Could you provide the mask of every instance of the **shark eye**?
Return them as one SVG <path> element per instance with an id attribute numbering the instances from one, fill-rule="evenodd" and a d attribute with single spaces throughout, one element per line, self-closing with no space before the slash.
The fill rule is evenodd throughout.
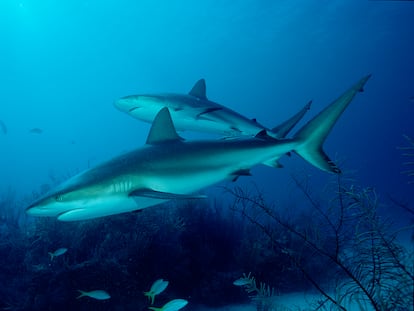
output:
<path id="1" fill-rule="evenodd" d="M 62 202 L 63 200 L 63 195 L 59 194 L 58 193 L 55 197 L 55 200 L 58 202 Z"/>

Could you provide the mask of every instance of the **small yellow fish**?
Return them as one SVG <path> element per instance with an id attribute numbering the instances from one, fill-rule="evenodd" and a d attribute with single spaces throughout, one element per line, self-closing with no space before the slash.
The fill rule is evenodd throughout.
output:
<path id="1" fill-rule="evenodd" d="M 62 255 L 66 253 L 68 249 L 66 248 L 60 248 L 58 249 L 53 252 L 49 252 L 48 254 L 50 255 L 51 259 L 52 262 L 54 258 Z"/>
<path id="2" fill-rule="evenodd" d="M 174 299 L 167 303 L 162 307 L 161 308 L 153 307 L 149 307 L 150 310 L 157 311 L 175 311 L 179 310 L 188 304 L 188 301 L 184 299 Z"/>
<path id="3" fill-rule="evenodd" d="M 236 280 L 232 283 L 236 286 L 244 286 L 252 283 L 251 282 L 249 279 L 244 278 L 240 278 Z"/>
<path id="4" fill-rule="evenodd" d="M 84 297 L 88 297 L 99 300 L 105 300 L 111 298 L 111 297 L 106 291 L 102 290 L 93 290 L 88 292 L 86 291 L 78 290 L 80 294 L 77 298 L 78 299 Z"/>
<path id="5" fill-rule="evenodd" d="M 144 295 L 148 297 L 152 305 L 154 302 L 155 296 L 159 294 L 164 291 L 167 287 L 169 283 L 169 282 L 162 279 L 157 279 L 152 285 L 149 291 L 145 292 L 144 291 Z"/>

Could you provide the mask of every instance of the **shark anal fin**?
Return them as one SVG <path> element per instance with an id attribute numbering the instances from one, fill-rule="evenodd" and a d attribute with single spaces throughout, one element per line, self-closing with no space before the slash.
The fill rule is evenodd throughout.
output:
<path id="1" fill-rule="evenodd" d="M 206 196 L 204 195 L 190 194 L 178 194 L 159 191 L 154 190 L 146 188 L 142 188 L 144 189 L 139 189 L 135 190 L 130 193 L 129 194 L 130 197 L 144 197 L 156 199 L 170 200 L 175 199 L 199 199 L 206 198 Z"/>
<path id="2" fill-rule="evenodd" d="M 204 79 L 201 79 L 196 82 L 191 90 L 190 89 L 189 95 L 202 99 L 207 100 L 206 93 L 206 84 Z"/>

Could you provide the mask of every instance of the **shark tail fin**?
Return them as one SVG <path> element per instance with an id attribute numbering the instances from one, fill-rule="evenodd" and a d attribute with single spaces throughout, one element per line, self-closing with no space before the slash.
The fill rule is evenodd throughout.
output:
<path id="1" fill-rule="evenodd" d="M 148 298 L 152 305 L 154 303 L 155 297 L 155 293 L 151 291 L 146 291 L 148 292 L 144 292 L 144 294 L 147 298 L 148 296 Z"/>
<path id="2" fill-rule="evenodd" d="M 322 147 L 325 140 L 338 119 L 358 92 L 363 92 L 363 87 L 370 77 L 372 75 L 368 75 L 364 77 L 323 110 L 305 125 L 295 134 L 294 139 L 297 140 L 298 144 L 294 151 L 305 160 L 321 170 L 336 173 L 342 173 L 336 165 L 325 153 Z"/>
<path id="3" fill-rule="evenodd" d="M 86 296 L 86 292 L 81 290 L 77 290 L 80 294 L 76 299 L 82 298 L 82 297 Z"/>
<path id="4" fill-rule="evenodd" d="M 271 136 L 277 139 L 285 138 L 286 136 L 292 129 L 303 117 L 310 108 L 312 103 L 311 99 L 302 109 L 286 121 L 279 125 L 271 129 L 270 133 L 270 137 Z"/>

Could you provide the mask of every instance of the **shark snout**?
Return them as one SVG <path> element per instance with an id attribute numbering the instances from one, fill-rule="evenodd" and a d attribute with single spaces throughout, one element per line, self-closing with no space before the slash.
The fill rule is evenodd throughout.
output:
<path id="1" fill-rule="evenodd" d="M 63 203 L 59 199 L 60 195 L 51 195 L 39 199 L 28 206 L 25 211 L 28 215 L 35 216 L 55 216 L 62 212 L 66 211 L 68 209 L 68 205 Z"/>
<path id="2" fill-rule="evenodd" d="M 140 108 L 139 101 L 139 96 L 128 96 L 117 99 L 113 102 L 114 106 L 119 110 L 125 112 L 130 112 L 138 108 Z"/>

